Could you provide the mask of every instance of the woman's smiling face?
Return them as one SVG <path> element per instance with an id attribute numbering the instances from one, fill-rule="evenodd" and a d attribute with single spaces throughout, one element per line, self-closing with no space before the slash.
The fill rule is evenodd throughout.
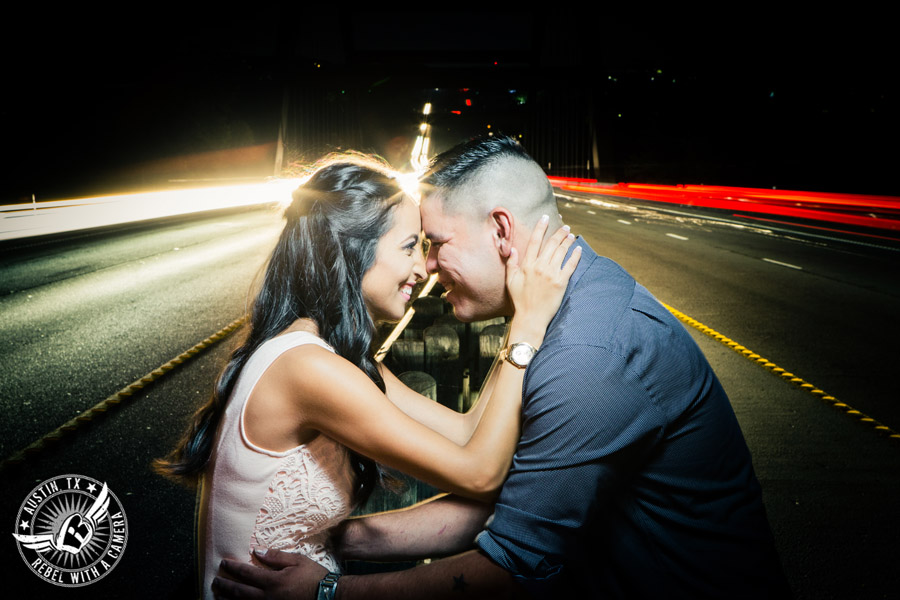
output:
<path id="1" fill-rule="evenodd" d="M 374 263 L 362 278 L 362 295 L 369 312 L 374 321 L 397 321 L 403 316 L 414 285 L 426 276 L 425 262 L 422 246 L 421 221 L 418 207 L 410 198 L 404 197 L 401 203 L 393 210 L 391 227 L 378 242 Z"/>

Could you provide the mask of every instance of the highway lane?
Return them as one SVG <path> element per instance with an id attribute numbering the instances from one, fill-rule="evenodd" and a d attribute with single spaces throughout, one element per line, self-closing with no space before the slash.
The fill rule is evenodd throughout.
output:
<path id="1" fill-rule="evenodd" d="M 4 456 L 191 346 L 242 314 L 248 289 L 281 225 L 276 215 L 260 209 L 86 235 L 2 253 L 0 268 L 3 349 L 0 370 Z M 879 370 L 891 364 L 890 330 L 898 324 L 891 311 L 898 295 L 893 251 L 737 227 L 642 207 L 630 208 L 617 201 L 616 206 L 560 205 L 564 218 L 600 252 L 620 262 L 663 301 L 748 346 L 862 410 L 897 428 L 891 407 L 890 379 L 857 373 L 881 359 Z M 691 330 L 726 386 L 750 445 L 788 575 L 800 598 L 880 597 L 900 586 L 890 550 L 899 519 L 892 516 L 900 454 L 895 445 L 703 335 Z M 0 547 L 0 559 L 14 564 L 6 582 L 26 594 L 111 597 L 176 597 L 191 582 L 192 494 L 149 473 L 148 462 L 171 447 L 190 413 L 204 400 L 229 346 L 227 341 L 170 374 L 136 398 L 17 468 L 1 475 L 5 489 L 0 515 L 8 520 L 34 484 L 62 473 L 82 473 L 107 480 L 127 509 L 133 539 L 124 559 L 108 579 L 77 594 L 51 588 L 28 572 L 10 543 Z M 879 319 L 884 328 L 863 338 L 859 333 L 867 319 Z M 802 267 L 798 271 L 763 258 Z"/>
<path id="2" fill-rule="evenodd" d="M 4 419 L 0 455 L 7 455 L 185 350 L 242 314 L 250 285 L 272 245 L 281 221 L 271 208 L 238 210 L 206 217 L 167 221 L 161 226 L 133 225 L 118 229 L 6 245 L 0 264 L 0 402 L 4 411 L 16 410 L 16 420 Z M 778 232 L 748 221 L 739 226 L 691 216 L 686 208 L 627 206 L 619 200 L 599 206 L 563 201 L 560 208 L 565 220 L 597 250 L 619 262 L 662 301 L 713 328 L 893 428 L 900 430 L 900 404 L 890 374 L 899 355 L 891 338 L 900 331 L 898 253 L 893 250 Z"/>
<path id="3" fill-rule="evenodd" d="M 799 228 L 776 230 L 759 223 L 728 217 L 733 223 L 705 218 L 696 211 L 675 207 L 648 207 L 640 202 L 629 206 L 617 199 L 601 205 L 561 201 L 562 217 L 600 253 L 616 260 L 663 301 L 896 430 L 900 430 L 900 400 L 893 377 L 900 354 L 894 339 L 900 332 L 900 244 L 828 236 L 813 230 L 814 238 Z M 769 375 L 760 368 L 760 376 Z"/>
<path id="4" fill-rule="evenodd" d="M 0 455 L 6 457 L 227 325 L 245 312 L 250 285 L 271 249 L 282 222 L 271 208 L 231 210 L 211 216 L 166 221 L 161 225 L 118 228 L 58 239 L 5 245 L 0 267 L 3 294 L 0 298 L 0 408 L 3 416 L 0 431 Z"/>
<path id="5" fill-rule="evenodd" d="M 85 599 L 191 599 L 195 578 L 194 522 L 195 492 L 154 474 L 150 469 L 151 461 L 168 453 L 174 446 L 194 410 L 209 397 L 211 386 L 227 357 L 231 339 L 210 348 L 130 399 L 52 444 L 20 465 L 9 468 L 0 474 L 0 524 L 7 539 L 0 544 L 0 561 L 4 566 L 4 591 L 10 598 Z M 22 560 L 9 534 L 19 507 L 35 485 L 63 474 L 85 475 L 105 482 L 123 505 L 129 529 L 127 543 L 120 563 L 102 580 L 82 588 L 59 588 L 38 578 Z"/>

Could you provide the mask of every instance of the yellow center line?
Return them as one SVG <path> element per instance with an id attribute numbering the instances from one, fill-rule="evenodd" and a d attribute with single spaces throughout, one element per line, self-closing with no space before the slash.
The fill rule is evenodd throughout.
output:
<path id="1" fill-rule="evenodd" d="M 783 380 L 790 382 L 837 409 L 854 418 L 861 423 L 870 427 L 876 432 L 896 441 L 900 441 L 900 434 L 858 410 L 828 394 L 822 390 L 780 367 L 720 333 L 668 305 L 663 304 L 676 318 L 698 330 L 778 376 Z"/>

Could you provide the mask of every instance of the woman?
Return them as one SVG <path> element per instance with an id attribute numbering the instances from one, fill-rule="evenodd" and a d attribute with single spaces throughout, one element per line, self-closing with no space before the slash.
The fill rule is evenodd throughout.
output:
<path id="1" fill-rule="evenodd" d="M 210 595 L 210 583 L 223 556 L 251 560 L 251 549 L 257 546 L 301 552 L 334 572 L 340 569 L 328 548 L 328 530 L 346 517 L 355 505 L 364 502 L 379 478 L 375 460 L 452 492 L 480 499 L 490 498 L 505 478 L 517 438 L 523 369 L 500 365 L 482 395 L 484 399 L 468 414 L 460 414 L 415 394 L 372 358 L 374 321 L 400 319 L 416 282 L 425 277 L 419 210 L 382 164 L 357 160 L 325 165 L 297 190 L 285 214 L 286 224 L 267 267 L 263 283 L 252 308 L 250 333 L 228 362 L 209 403 L 199 410 L 181 445 L 156 469 L 170 476 L 203 479 L 199 526 L 204 595 Z M 507 286 L 517 312 L 510 325 L 510 339 L 539 346 L 577 261 L 577 255 L 560 271 L 563 257 L 574 239 L 561 229 L 537 251 L 547 225 L 540 223 L 520 267 L 516 253 L 508 261 Z"/>

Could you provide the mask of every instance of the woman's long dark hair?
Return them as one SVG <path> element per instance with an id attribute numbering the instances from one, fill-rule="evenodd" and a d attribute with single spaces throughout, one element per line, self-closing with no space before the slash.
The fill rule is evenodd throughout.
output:
<path id="1" fill-rule="evenodd" d="M 207 466 L 214 446 L 217 429 L 239 374 L 249 358 L 262 344 L 283 331 L 299 318 L 309 318 L 317 324 L 320 336 L 341 356 L 358 366 L 384 392 L 385 386 L 372 357 L 375 326 L 365 306 L 361 288 L 363 276 L 374 262 L 377 243 L 390 227 L 394 208 L 402 201 L 402 190 L 390 176 L 388 166 L 373 158 L 354 155 L 350 158 L 332 159 L 294 192 L 292 202 L 285 212 L 286 224 L 266 268 L 263 282 L 250 311 L 250 328 L 246 340 L 233 353 L 218 380 L 211 398 L 195 415 L 181 442 L 169 456 L 154 462 L 156 472 L 176 479 L 195 481 Z M 363 504 L 380 479 L 380 470 L 374 461 L 351 451 L 351 460 L 356 476 L 355 503 Z"/>

